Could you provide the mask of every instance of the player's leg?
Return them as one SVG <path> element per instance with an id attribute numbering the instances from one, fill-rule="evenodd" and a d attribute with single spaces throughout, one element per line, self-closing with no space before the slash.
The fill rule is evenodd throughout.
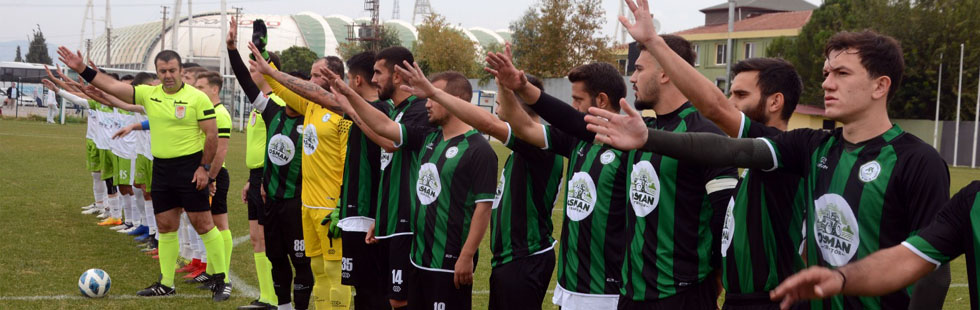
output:
<path id="1" fill-rule="evenodd" d="M 256 275 L 259 283 L 260 295 L 259 299 L 250 304 L 251 308 L 247 306 L 240 307 L 239 309 L 260 309 L 264 304 L 271 305 L 278 305 L 278 299 L 275 291 L 274 282 L 272 276 L 272 266 L 271 262 L 267 256 L 265 233 L 265 205 L 261 196 L 262 179 L 263 168 L 250 169 L 248 181 L 249 187 L 245 194 L 246 196 L 247 214 L 249 222 L 249 230 L 250 240 L 253 247 L 253 256 L 256 269 Z"/>
<path id="2" fill-rule="evenodd" d="M 207 192 L 190 194 L 185 200 L 190 204 L 190 201 L 198 201 L 199 205 L 193 210 L 187 207 L 188 216 L 196 232 L 200 236 L 206 251 L 209 265 L 213 265 L 214 274 L 212 274 L 212 281 L 214 282 L 213 297 L 213 301 L 223 301 L 230 297 L 231 287 L 226 279 L 227 267 L 222 263 L 226 261 L 225 255 L 223 238 L 218 230 L 214 225 L 206 198 Z M 198 196 L 205 195 L 203 198 Z"/>
<path id="3" fill-rule="evenodd" d="M 101 161 L 98 152 L 98 150 L 93 140 L 89 139 L 86 139 L 86 165 L 87 171 L 90 171 L 92 176 L 92 180 L 94 203 L 84 208 L 83 214 L 92 214 L 98 211 L 94 209 L 103 207 L 106 194 L 105 184 L 101 180 Z"/>
<path id="4" fill-rule="evenodd" d="M 173 193 L 165 189 L 160 191 L 153 210 L 158 228 L 158 233 L 160 237 L 158 248 L 159 253 L 160 281 L 138 292 L 138 296 L 156 296 L 171 295 L 175 293 L 174 277 L 176 266 L 176 261 L 180 247 L 178 237 L 177 231 L 180 226 L 180 217 L 181 209 L 177 207 L 178 201 Z"/>
<path id="5" fill-rule="evenodd" d="M 227 194 L 228 194 L 230 183 L 229 175 L 225 168 L 222 167 L 215 181 L 216 192 L 211 201 L 211 212 L 214 223 L 222 237 L 223 245 L 225 253 L 225 260 L 220 262 L 225 270 L 230 270 L 230 264 L 231 254 L 233 247 L 233 239 L 232 234 L 229 228 L 228 219 Z M 230 279 L 226 278 L 226 282 L 230 282 Z"/>
<path id="6" fill-rule="evenodd" d="M 279 310 L 291 307 L 292 300 L 292 294 L 290 289 L 293 281 L 293 271 L 289 261 L 289 253 L 287 250 L 293 246 L 291 242 L 285 234 L 285 229 L 288 224 L 283 221 L 286 219 L 284 210 L 285 202 L 269 200 L 265 206 L 263 219 L 266 256 L 268 257 L 271 265 L 271 273 L 273 281 L 275 294 L 277 299 L 275 304 L 279 306 Z"/>
<path id="7" fill-rule="evenodd" d="M 387 278 L 384 271 L 384 267 L 380 265 L 379 258 L 388 253 L 381 251 L 382 247 L 378 244 L 367 245 L 364 241 L 366 233 L 354 231 L 342 231 L 343 243 L 342 276 L 342 284 L 352 286 L 355 292 L 353 299 L 354 309 L 379 309 L 390 308 L 385 292 L 387 282 L 382 280 Z"/>
<path id="8" fill-rule="evenodd" d="M 409 303 L 410 298 L 407 292 L 413 287 L 412 283 L 415 267 L 410 264 L 409 257 L 411 247 L 412 235 L 403 235 L 390 237 L 385 240 L 387 251 L 387 272 L 385 276 L 388 284 L 387 291 L 390 306 L 395 309 L 405 309 L 411 306 Z"/>
<path id="9" fill-rule="evenodd" d="M 306 252 L 310 259 L 315 280 L 313 289 L 314 301 L 317 309 L 348 309 L 351 297 L 350 287 L 342 285 L 340 275 L 342 252 L 342 242 L 340 238 L 328 238 L 329 226 L 321 225 L 322 220 L 330 214 L 331 210 L 308 208 L 303 208 L 304 213 L 302 217 L 303 235 L 305 240 Z"/>

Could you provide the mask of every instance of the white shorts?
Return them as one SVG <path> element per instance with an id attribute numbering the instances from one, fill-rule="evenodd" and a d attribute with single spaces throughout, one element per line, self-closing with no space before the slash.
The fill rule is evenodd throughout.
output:
<path id="1" fill-rule="evenodd" d="M 559 306 L 564 310 L 586 310 L 609 309 L 616 309 L 618 305 L 619 295 L 610 295 L 588 294 L 580 293 L 569 291 L 556 284 L 553 295 L 552 303 Z"/>

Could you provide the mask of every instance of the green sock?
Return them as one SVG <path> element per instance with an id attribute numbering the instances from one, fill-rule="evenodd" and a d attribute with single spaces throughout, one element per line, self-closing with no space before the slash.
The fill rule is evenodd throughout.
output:
<path id="1" fill-rule="evenodd" d="M 205 234 L 201 235 L 207 254 L 208 260 L 208 268 L 213 266 L 214 274 L 224 273 L 226 284 L 230 281 L 227 276 L 227 266 L 224 265 L 225 260 L 225 251 L 221 234 L 216 228 L 213 228 Z"/>
<path id="2" fill-rule="evenodd" d="M 230 270 L 230 264 L 233 248 L 233 238 L 229 228 L 225 230 L 219 231 L 223 239 L 224 245 L 225 255 L 225 259 L 223 262 L 226 270 Z M 225 278 L 228 280 L 228 277 Z"/>
<path id="3" fill-rule="evenodd" d="M 278 305 L 278 299 L 275 293 L 271 272 L 271 264 L 264 252 L 257 252 L 253 254 L 255 263 L 260 292 L 260 297 L 259 301 L 274 305 Z"/>
<path id="4" fill-rule="evenodd" d="M 174 278 L 176 266 L 176 261 L 179 250 L 179 242 L 177 232 L 170 232 L 168 233 L 160 233 L 159 235 L 158 250 L 160 271 L 162 275 L 161 284 L 170 287 L 174 287 Z"/>

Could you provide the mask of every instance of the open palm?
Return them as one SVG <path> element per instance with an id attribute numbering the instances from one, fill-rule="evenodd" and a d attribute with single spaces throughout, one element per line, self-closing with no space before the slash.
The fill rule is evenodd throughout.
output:
<path id="1" fill-rule="evenodd" d="M 651 39 L 657 35 L 653 22 L 653 18 L 650 12 L 648 0 L 637 0 L 634 4 L 634 0 L 624 0 L 631 11 L 635 19 L 635 23 L 630 23 L 626 16 L 620 16 L 619 19 L 624 27 L 637 42 L 645 42 Z"/>

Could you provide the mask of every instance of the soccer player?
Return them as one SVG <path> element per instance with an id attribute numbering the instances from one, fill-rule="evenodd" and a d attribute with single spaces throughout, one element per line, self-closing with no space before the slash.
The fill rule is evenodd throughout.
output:
<path id="1" fill-rule="evenodd" d="M 331 215 L 339 204 L 350 121 L 345 120 L 339 109 L 333 110 L 316 96 L 310 96 L 309 92 L 325 91 L 326 81 L 317 69 L 324 66 L 339 74 L 343 75 L 343 63 L 338 57 L 325 57 L 314 62 L 311 69 L 311 81 L 305 81 L 274 69 L 267 62 L 251 60 L 250 64 L 266 76 L 266 80 L 277 95 L 295 111 L 305 116 L 303 134 L 303 183 L 302 200 L 303 230 L 305 254 L 310 258 L 315 280 L 313 289 L 314 303 L 318 309 L 345 309 L 349 307 L 351 296 L 351 288 L 341 284 L 342 241 L 339 233 L 333 235 L 329 226 L 320 225 L 321 221 Z M 264 59 L 265 52 L 257 46 L 255 35 L 249 45 L 255 59 Z"/>
<path id="2" fill-rule="evenodd" d="M 625 232 L 628 243 L 620 255 L 625 256 L 621 270 L 623 284 L 619 290 L 618 307 L 629 309 L 668 308 L 715 309 L 717 292 L 714 269 L 718 263 L 715 259 L 723 216 L 736 182 L 734 168 L 707 168 L 690 162 L 646 152 L 625 152 L 618 158 L 606 154 L 605 162 L 624 161 L 627 188 L 612 188 L 629 199 L 610 207 L 625 209 Z M 642 53 L 637 60 L 637 70 L 631 78 L 637 93 L 636 106 L 656 111 L 658 117 L 644 119 L 645 126 L 670 131 L 692 131 L 722 134 L 716 126 L 699 114 L 668 78 L 664 78 L 656 61 L 647 53 Z M 498 53 L 491 64 L 498 68 L 498 77 L 550 123 L 581 141 L 594 141 L 595 135 L 585 130 L 585 123 L 577 121 L 588 106 L 572 103 L 581 109 L 576 110 L 528 85 L 506 56 Z M 601 96 L 589 86 L 616 80 L 619 76 L 615 68 L 588 64 L 597 68 L 580 67 L 569 72 L 569 80 L 573 82 L 573 99 L 577 101 L 594 100 L 619 102 L 622 96 Z M 667 45 L 687 57 L 684 61 L 689 65 L 694 61 L 690 43 L 673 35 Z M 560 263 L 558 272 L 575 273 L 574 266 Z M 575 185 L 574 180 L 569 183 L 570 193 Z M 560 282 L 564 291 L 569 282 Z"/>
<path id="3" fill-rule="evenodd" d="M 340 229 L 344 245 L 342 263 L 342 284 L 351 286 L 355 289 L 354 302 L 354 309 L 381 309 L 390 308 L 385 292 L 387 286 L 385 281 L 378 280 L 388 278 L 379 258 L 388 255 L 379 244 L 368 244 L 364 241 L 368 230 L 374 222 L 374 210 L 378 200 L 379 181 L 381 173 L 381 150 L 394 151 L 393 143 L 379 136 L 369 128 L 354 124 L 351 128 L 348 141 L 338 225 Z M 369 51 L 354 55 L 347 61 L 348 73 L 347 78 L 349 87 L 373 107 L 386 115 L 392 107 L 390 100 L 378 100 L 378 87 L 371 81 L 374 74 L 373 67 L 375 60 L 375 54 Z M 353 120 L 353 114 L 347 112 L 346 119 Z M 384 146 L 380 146 L 375 141 L 380 140 Z"/>
<path id="4" fill-rule="evenodd" d="M 242 191 L 242 200 L 246 203 L 249 228 L 250 240 L 253 246 L 253 254 L 261 297 L 237 309 L 274 309 L 279 303 L 274 287 L 272 275 L 272 264 L 267 256 L 264 226 L 265 200 L 262 196 L 264 163 L 266 159 L 266 124 L 262 115 L 258 110 L 252 109 L 250 113 L 248 123 L 246 127 L 246 150 L 245 163 L 249 171 L 249 177 Z M 266 89 L 267 84 L 260 87 L 256 84 L 264 84 L 264 79 L 254 70 L 250 71 L 246 68 L 237 49 L 238 22 L 233 16 L 229 25 L 229 31 L 226 43 L 232 68 L 240 85 L 250 101 L 254 102 L 263 90 L 271 92 L 271 88 Z M 272 57 L 274 62 L 278 63 L 278 57 Z M 305 270 L 310 270 L 307 262 Z"/>
<path id="5" fill-rule="evenodd" d="M 517 104 L 511 89 L 534 88 L 534 86 L 507 86 L 503 78 L 511 73 L 517 75 L 518 83 L 527 84 L 525 75 L 515 69 L 506 69 L 494 59 L 487 60 L 496 70 L 492 70 L 502 87 L 498 93 L 501 111 L 506 115 L 514 136 L 537 147 L 567 158 L 568 164 L 565 174 L 566 192 L 558 259 L 558 278 L 552 302 L 564 309 L 610 309 L 617 306 L 622 278 L 622 267 L 625 237 L 627 194 L 627 169 L 622 160 L 623 152 L 584 140 L 551 126 L 544 126 L 533 120 Z M 569 75 L 573 81 L 574 108 L 583 111 L 592 106 L 619 112 L 618 100 L 626 95 L 626 86 L 617 70 L 608 64 L 596 63 L 575 68 Z"/>
<path id="6" fill-rule="evenodd" d="M 878 251 L 858 261 L 833 269 L 821 266 L 814 266 L 788 278 L 772 292 L 772 300 L 781 301 L 782 309 L 788 309 L 795 302 L 808 299 L 825 298 L 837 295 L 860 296 L 884 296 L 892 292 L 904 289 L 923 277 L 965 253 L 966 256 L 971 308 L 976 310 L 980 305 L 977 280 L 978 234 L 977 228 L 980 222 L 980 181 L 973 181 L 952 197 L 940 210 L 930 224 L 898 245 Z"/>
<path id="7" fill-rule="evenodd" d="M 489 224 L 491 207 L 495 194 L 497 159 L 493 149 L 480 133 L 454 116 L 433 100 L 427 102 L 429 122 L 439 127 L 436 131 L 427 126 L 414 127 L 391 120 L 359 98 L 347 88 L 345 95 L 354 99 L 350 104 L 357 112 L 361 122 L 395 143 L 400 149 L 395 153 L 416 152 L 419 169 L 414 177 L 414 193 L 417 199 L 410 221 L 413 233 L 410 260 L 415 269 L 400 276 L 414 278 L 408 288 L 408 300 L 412 307 L 424 309 L 471 309 L 473 273 L 477 262 L 476 252 Z M 471 99 L 472 89 L 468 80 L 461 73 L 449 71 L 431 76 L 432 86 L 465 101 Z M 399 76 L 412 86 L 424 86 L 429 83 L 416 64 L 412 71 L 397 70 Z M 344 86 L 339 76 L 332 76 L 333 86 L 339 89 Z M 411 89 L 412 96 L 422 97 L 423 91 Z M 407 61 L 396 65 L 412 66 Z"/>
<path id="8" fill-rule="evenodd" d="M 563 162 L 561 157 L 517 138 L 512 131 L 503 110 L 498 110 L 499 119 L 482 108 L 433 86 L 421 74 L 419 70 L 406 71 L 396 67 L 400 74 L 411 76 L 412 85 L 421 96 L 432 99 L 462 121 L 474 127 L 477 131 L 488 134 L 504 143 L 512 152 L 508 157 L 498 180 L 496 194 L 492 207 L 490 248 L 493 254 L 490 281 L 490 309 L 527 309 L 540 308 L 546 293 L 555 265 L 552 210 L 558 194 L 563 170 Z M 540 123 L 538 116 L 525 104 L 520 105 L 534 122 Z M 528 75 L 528 81 L 537 88 L 544 89 L 539 79 Z"/>
<path id="9" fill-rule="evenodd" d="M 84 65 L 80 52 L 73 53 L 65 47 L 60 47 L 58 52 L 60 60 L 91 84 L 116 97 L 144 107 L 151 125 L 157 129 L 151 131 L 154 175 L 152 187 L 155 195 L 154 210 L 160 233 L 160 263 L 161 273 L 159 281 L 138 292 L 139 296 L 156 296 L 171 295 L 175 293 L 173 279 L 178 246 L 176 232 L 180 211 L 185 210 L 196 230 L 202 237 L 211 262 L 216 265 L 215 285 L 212 297 L 213 301 L 223 301 L 230 297 L 230 292 L 225 290 L 225 273 L 227 269 L 221 235 L 214 226 L 209 211 L 207 186 L 212 181 L 207 174 L 216 149 L 217 141 L 217 131 L 214 119 L 214 109 L 206 94 L 180 81 L 181 65 L 179 54 L 172 51 L 161 51 L 155 58 L 156 70 L 163 83 L 157 86 L 133 86 L 117 82 Z"/>
<path id="10" fill-rule="evenodd" d="M 838 267 L 867 255 L 878 249 L 896 245 L 927 224 L 938 209 L 937 204 L 948 200 L 949 175 L 947 165 L 933 148 L 889 121 L 886 110 L 887 99 L 898 89 L 904 66 L 901 49 L 895 39 L 869 31 L 837 33 L 825 46 L 824 84 L 826 116 L 843 123 L 845 127 L 829 132 L 810 129 L 798 129 L 774 137 L 761 139 L 731 139 L 700 134 L 681 135 L 632 127 L 643 120 L 630 108 L 625 115 L 614 115 L 597 110 L 589 111 L 599 117 L 589 116 L 590 128 L 598 133 L 597 139 L 621 149 L 644 149 L 709 165 L 735 165 L 748 168 L 785 171 L 803 177 L 806 193 L 806 252 L 808 265 L 816 265 Z M 837 297 L 811 303 L 812 308 L 839 308 L 878 307 L 889 309 L 908 308 L 909 294 L 904 290 L 876 298 Z M 645 43 L 653 36 L 652 31 L 634 32 L 635 38 Z M 698 146 L 711 145 L 714 152 L 701 152 Z"/>

